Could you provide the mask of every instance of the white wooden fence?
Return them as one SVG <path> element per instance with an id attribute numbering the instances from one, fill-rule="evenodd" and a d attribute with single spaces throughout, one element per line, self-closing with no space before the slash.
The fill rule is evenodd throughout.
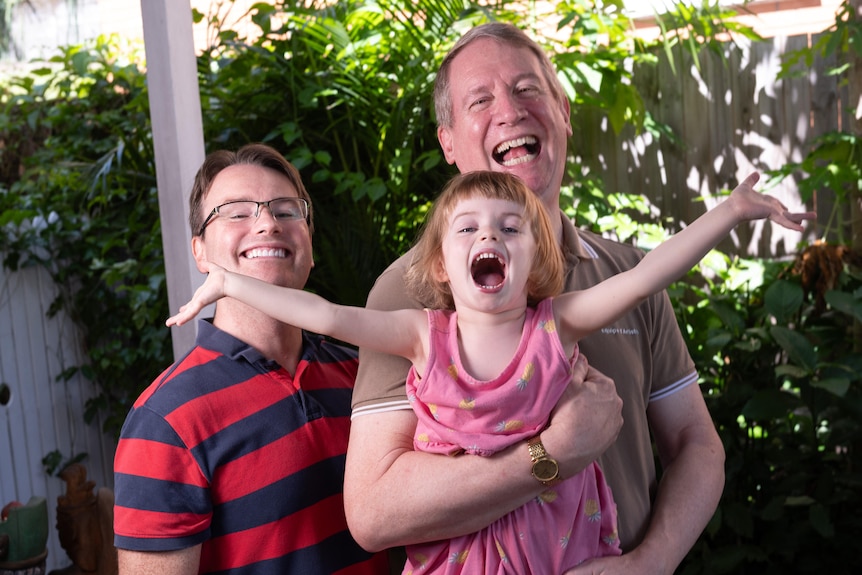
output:
<path id="1" fill-rule="evenodd" d="M 66 458 L 84 452 L 88 456 L 83 462 L 88 470 L 88 476 L 97 486 L 113 488 L 112 467 L 115 444 L 112 438 L 102 433 L 98 422 L 84 423 L 84 406 L 86 399 L 94 395 L 94 385 L 78 375 L 65 382 L 57 381 L 58 375 L 68 367 L 82 364 L 84 355 L 76 327 L 63 313 L 50 318 L 45 315 L 56 293 L 55 284 L 41 267 L 11 272 L 0 267 L 0 386 L 6 391 L 0 392 L 0 469 L 0 506 L 14 500 L 26 503 L 31 496 L 46 496 L 49 512 L 48 570 L 62 568 L 72 563 L 59 543 L 56 527 L 56 498 L 65 492 L 65 483 L 60 478 L 47 475 L 41 462 L 43 457 L 57 449 Z"/>

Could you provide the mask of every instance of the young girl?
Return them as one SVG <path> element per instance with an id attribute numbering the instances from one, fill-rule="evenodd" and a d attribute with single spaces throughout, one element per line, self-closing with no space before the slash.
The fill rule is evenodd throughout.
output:
<path id="1" fill-rule="evenodd" d="M 740 222 L 764 218 L 801 232 L 800 221 L 814 217 L 813 213 L 790 214 L 778 200 L 753 191 L 758 175 L 749 176 L 728 199 L 646 255 L 637 266 L 587 290 L 562 294 L 564 263 L 545 208 L 517 177 L 495 172 L 473 172 L 453 177 L 436 201 L 417 244 L 406 282 L 414 297 L 431 309 L 386 311 L 336 305 L 310 293 L 278 287 L 211 266 L 207 281 L 167 324 L 181 324 L 193 318 L 204 306 L 223 297 L 235 298 L 289 324 L 355 344 L 407 358 L 413 363 L 406 386 L 418 419 L 414 442 L 416 449 L 440 453 L 489 455 L 516 442 L 538 437 L 570 379 L 579 339 L 601 328 L 682 275 Z M 554 461 L 530 440 L 530 455 L 550 469 L 534 473 L 548 488 L 541 496 L 474 534 L 445 541 L 409 546 L 406 573 L 561 573 L 592 557 L 620 554 L 616 531 L 616 508 L 598 465 L 593 463 L 576 476 L 560 480 Z"/>

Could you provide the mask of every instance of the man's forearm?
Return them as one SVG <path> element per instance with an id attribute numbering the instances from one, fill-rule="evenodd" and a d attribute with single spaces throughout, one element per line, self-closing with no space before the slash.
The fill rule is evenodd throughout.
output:
<path id="1" fill-rule="evenodd" d="M 526 446 L 515 445 L 490 457 L 463 455 L 450 457 L 413 451 L 411 430 L 415 427 L 415 416 L 408 410 L 357 418 L 352 424 L 350 444 L 364 446 L 361 450 L 348 451 L 344 496 L 348 524 L 355 539 L 367 550 L 376 551 L 394 546 L 450 538 L 478 531 L 509 512 L 523 505 L 542 491 L 544 487 L 529 474 L 529 459 Z M 403 431 L 396 449 L 393 439 L 396 428 Z M 388 443 L 389 447 L 378 448 Z"/>
<path id="2" fill-rule="evenodd" d="M 162 552 L 150 552 L 132 551 L 121 549 L 117 549 L 118 561 L 118 568 L 120 575 L 163 575 L 167 573 L 174 575 L 193 575 L 198 573 L 200 564 L 201 544 L 193 547 L 181 550 Z"/>
<path id="3" fill-rule="evenodd" d="M 641 544 L 631 552 L 645 571 L 642 573 L 672 574 L 695 543 L 716 509 L 724 487 L 724 465 L 725 457 L 723 447 L 708 419 L 701 427 L 687 430 L 676 455 L 665 467 L 659 486 L 648 530 Z"/>

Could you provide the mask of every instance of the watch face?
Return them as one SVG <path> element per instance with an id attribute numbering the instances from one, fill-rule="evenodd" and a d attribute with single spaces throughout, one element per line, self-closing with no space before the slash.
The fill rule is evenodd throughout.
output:
<path id="1" fill-rule="evenodd" d="M 558 466 L 557 462 L 551 459 L 542 459 L 534 463 L 532 469 L 532 473 L 538 480 L 543 482 L 550 481 L 556 478 L 558 474 Z"/>

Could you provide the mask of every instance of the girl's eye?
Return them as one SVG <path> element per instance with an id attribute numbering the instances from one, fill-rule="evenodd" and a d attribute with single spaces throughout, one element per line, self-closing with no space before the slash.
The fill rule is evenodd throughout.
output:
<path id="1" fill-rule="evenodd" d="M 462 228 L 459 231 L 459 233 L 470 233 L 475 231 L 477 229 L 474 227 L 468 227 L 470 226 Z"/>
<path id="2" fill-rule="evenodd" d="M 511 234 L 516 234 L 519 232 L 518 228 L 512 227 L 503 227 L 502 230 L 504 233 Z"/>

